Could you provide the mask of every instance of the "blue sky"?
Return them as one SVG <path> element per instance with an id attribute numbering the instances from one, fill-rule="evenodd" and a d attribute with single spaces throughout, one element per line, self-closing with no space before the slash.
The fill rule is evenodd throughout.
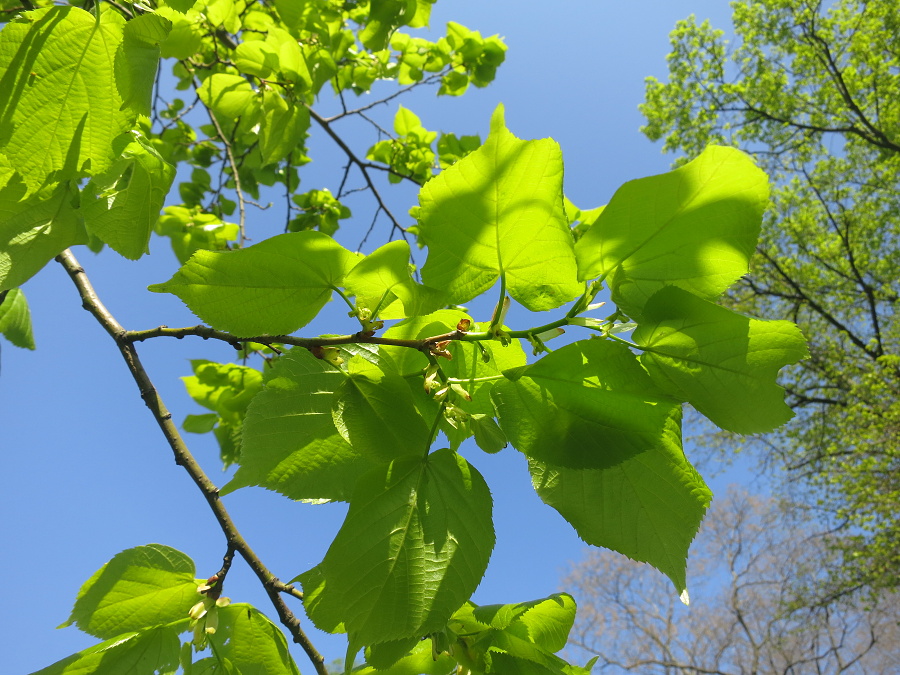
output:
<path id="1" fill-rule="evenodd" d="M 81 305 L 73 286 L 58 265 L 52 264 L 23 286 L 32 308 L 38 351 L 27 352 L 3 343 L 0 358 L 0 474 L 5 478 L 0 500 L 3 546 L 0 564 L 4 604 L 0 624 L 5 648 L 3 673 L 29 673 L 96 642 L 74 628 L 52 630 L 66 619 L 80 585 L 109 558 L 126 548 L 157 541 L 193 556 L 201 577 L 218 570 L 224 550 L 221 535 L 203 499 L 173 458 L 111 341 Z M 566 162 L 566 193 L 578 205 L 586 209 L 606 203 L 622 181 L 665 171 L 671 160 L 638 132 L 644 77 L 665 77 L 668 34 L 677 20 L 692 13 L 727 28 L 730 12 L 722 0 L 653 0 L 624 3 L 572 0 L 555 3 L 501 0 L 441 0 L 434 8 L 432 26 L 439 31 L 448 19 L 505 38 L 510 50 L 494 84 L 458 99 L 436 99 L 433 88 L 401 99 L 431 129 L 486 136 L 490 114 L 499 102 L 505 104 L 507 126 L 520 138 L 552 137 L 561 144 Z M 498 542 L 486 577 L 474 598 L 481 603 L 524 601 L 557 592 L 569 562 L 581 557 L 584 547 L 570 526 L 532 493 L 523 456 L 508 449 L 493 457 L 474 451 L 466 453 L 484 475 L 494 494 Z M 224 501 L 245 537 L 274 572 L 286 580 L 318 563 L 343 519 L 343 505 L 298 505 L 260 488 L 245 488 Z M 174 296 L 148 293 L 145 286 L 167 280 L 178 266 L 165 241 L 154 239 L 150 256 L 132 263 L 109 252 L 96 256 L 81 247 L 75 251 L 108 308 L 127 329 L 190 325 L 198 322 Z M 231 360 L 233 351 L 225 345 L 190 340 L 153 340 L 140 346 L 141 358 L 176 420 L 201 411 L 187 396 L 179 378 L 190 373 L 188 359 Z M 314 163 L 301 171 L 302 190 L 337 186 L 342 156 L 321 133 L 309 141 Z M 226 595 L 269 611 L 266 598 L 247 568 L 239 561 L 228 577 Z M 212 437 L 187 435 L 187 441 L 214 481 L 225 484 Z M 371 201 L 363 194 L 351 204 L 358 218 L 343 224 L 343 234 L 356 241 L 371 219 Z M 301 333 L 354 331 L 345 313 L 334 307 L 322 322 Z M 314 642 L 329 660 L 343 656 L 344 639 L 318 633 L 304 620 Z M 282 213 L 255 214 L 251 229 L 260 238 L 281 231 Z M 414 204 L 414 192 L 397 190 L 392 198 L 398 215 Z M 390 126 L 395 104 L 374 111 L 385 126 Z M 300 670 L 311 671 L 303 654 L 295 651 Z M 364 148 L 378 139 L 366 135 L 356 145 Z"/>

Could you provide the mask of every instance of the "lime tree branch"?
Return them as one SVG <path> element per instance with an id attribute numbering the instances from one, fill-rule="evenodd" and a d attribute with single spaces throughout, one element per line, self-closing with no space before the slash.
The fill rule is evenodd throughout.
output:
<path id="1" fill-rule="evenodd" d="M 121 337 L 123 342 L 130 344 L 160 337 L 167 337 L 181 339 L 191 336 L 222 341 L 229 344 L 239 351 L 246 342 L 255 342 L 269 346 L 278 344 L 296 346 L 308 348 L 354 344 L 372 344 L 388 346 L 406 347 L 427 353 L 431 352 L 437 343 L 448 341 L 476 342 L 497 339 L 490 331 L 476 331 L 468 332 L 456 330 L 420 339 L 407 339 L 379 337 L 368 331 L 345 335 L 311 338 L 286 335 L 266 335 L 242 337 L 202 325 L 187 327 L 171 328 L 163 325 L 155 328 L 137 331 L 124 331 Z M 504 331 L 504 337 L 513 338 L 528 339 L 543 332 L 568 325 L 578 325 L 578 319 L 571 317 L 565 317 L 541 326 L 524 330 Z"/>
<path id="2" fill-rule="evenodd" d="M 115 342 L 140 392 L 141 397 L 152 413 L 175 456 L 175 462 L 185 470 L 203 494 L 231 548 L 239 553 L 259 579 L 277 612 L 281 622 L 289 631 L 294 641 L 303 648 L 319 675 L 327 675 L 323 657 L 314 647 L 300 625 L 299 620 L 287 606 L 280 593 L 287 593 L 302 599 L 302 594 L 292 586 L 282 583 L 267 568 L 242 536 L 219 498 L 218 490 L 189 451 L 160 396 L 139 359 L 134 343 L 129 334 L 105 307 L 97 295 L 84 270 L 70 251 L 66 250 L 56 258 L 69 275 L 79 292 L 84 308 L 90 312 Z"/>

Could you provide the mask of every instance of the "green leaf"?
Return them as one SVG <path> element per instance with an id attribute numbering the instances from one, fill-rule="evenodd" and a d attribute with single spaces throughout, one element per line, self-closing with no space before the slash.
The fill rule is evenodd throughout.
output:
<path id="1" fill-rule="evenodd" d="M 310 124 L 310 117 L 308 108 L 291 100 L 286 100 L 281 92 L 267 89 L 263 93 L 263 114 L 260 121 L 259 138 L 259 146 L 263 165 L 279 162 L 300 146 L 305 138 Z"/>
<path id="2" fill-rule="evenodd" d="M 216 632 L 208 637 L 218 658 L 227 660 L 241 675 L 299 675 L 300 672 L 290 655 L 284 633 L 263 614 L 251 605 L 239 603 L 217 609 L 219 616 L 219 624 Z"/>
<path id="3" fill-rule="evenodd" d="M 567 302 L 583 292 L 583 285 L 578 282 L 572 238 L 567 228 L 562 195 L 563 162 L 559 146 L 552 140 L 521 141 L 505 128 L 502 105 L 492 117 L 490 134 L 485 144 L 425 184 L 420 193 L 420 236 L 430 251 L 422 272 L 423 283 L 445 290 L 451 303 L 463 303 L 485 292 L 502 276 L 512 297 L 532 311 L 549 310 Z"/>
<path id="4" fill-rule="evenodd" d="M 528 461 L 534 488 L 543 501 L 554 508 L 571 524 L 586 543 L 615 550 L 635 560 L 649 563 L 671 579 L 680 594 L 686 590 L 686 560 L 689 546 L 698 529 L 712 496 L 701 477 L 685 458 L 681 445 L 680 416 L 672 416 L 668 422 L 665 435 L 657 447 L 637 454 L 609 468 L 589 470 L 576 470 L 550 466 L 534 460 Z"/>
<path id="5" fill-rule="evenodd" d="M 373 52 L 385 49 L 388 45 L 391 32 L 400 26 L 406 25 L 414 20 L 418 9 L 418 0 L 371 0 L 369 17 L 359 34 L 359 38 L 365 47 Z"/>
<path id="6" fill-rule="evenodd" d="M 23 292 L 16 287 L 6 292 L 5 296 L 0 292 L 0 333 L 14 345 L 22 348 L 34 350 L 35 346 L 33 337 L 30 313 L 27 301 Z"/>
<path id="7" fill-rule="evenodd" d="M 244 486 L 257 485 L 276 491 L 292 499 L 349 501 L 358 478 L 373 467 L 371 461 L 354 452 L 338 432 L 332 420 L 333 393 L 346 379 L 345 374 L 325 361 L 316 359 L 305 348 L 294 348 L 279 358 L 265 374 L 265 389 L 251 401 L 243 426 L 240 467 L 232 480 L 219 493 L 226 494 Z"/>
<path id="8" fill-rule="evenodd" d="M 417 411 L 408 385 L 403 377 L 387 374 L 361 357 L 355 357 L 348 362 L 349 375 L 335 392 L 332 411 L 334 423 L 341 435 L 357 453 L 377 461 L 389 461 L 411 454 L 422 454 L 427 451 L 431 438 L 429 423 L 424 420 Z"/>
<path id="9" fill-rule="evenodd" d="M 182 425 L 183 430 L 192 433 L 207 433 L 213 430 L 217 424 L 219 419 L 218 415 L 214 413 L 199 415 L 187 415 Z"/>
<path id="10" fill-rule="evenodd" d="M 157 544 L 151 544 L 122 551 L 97 571 L 81 588 L 69 618 L 61 627 L 74 624 L 84 631 L 103 640 L 128 632 L 188 619 L 188 611 L 199 599 L 193 561 L 186 555 L 172 548 Z"/>
<path id="11" fill-rule="evenodd" d="M 508 443 L 508 439 L 497 423 L 494 419 L 485 415 L 473 415 L 471 419 L 471 425 L 475 441 L 479 448 L 488 453 L 496 453 L 503 449 Z"/>
<path id="12" fill-rule="evenodd" d="M 644 351 L 640 361 L 656 384 L 670 395 L 689 402 L 721 428 L 741 434 L 764 433 L 774 429 L 791 418 L 793 413 L 784 401 L 784 390 L 775 383 L 780 368 L 808 357 L 806 343 L 798 327 L 787 321 L 763 321 L 751 318 L 705 301 L 679 288 L 667 287 L 658 292 L 647 302 L 642 319 L 632 337 Z"/>
<path id="13" fill-rule="evenodd" d="M 279 69 L 280 64 L 277 49 L 267 41 L 261 40 L 244 41 L 235 48 L 233 60 L 236 67 L 242 73 L 254 75 L 262 79 L 266 79 Z"/>
<path id="14" fill-rule="evenodd" d="M 416 645 L 410 652 L 389 666 L 376 668 L 371 665 L 366 665 L 356 668 L 352 671 L 353 675 L 449 675 L 455 671 L 457 662 L 446 653 L 442 653 L 435 659 L 433 655 L 431 640 L 416 640 Z"/>
<path id="15" fill-rule="evenodd" d="M 476 607 L 473 611 L 473 617 L 478 621 L 495 629 L 504 630 L 514 626 L 522 627 L 524 631 L 518 631 L 519 635 L 551 653 L 562 650 L 567 644 L 568 635 L 573 625 L 576 612 L 576 604 L 573 598 L 565 593 L 557 593 L 546 598 L 522 603 L 499 605 L 488 605 Z"/>
<path id="16" fill-rule="evenodd" d="M 260 101 L 257 93 L 250 84 L 243 76 L 225 73 L 214 73 L 207 78 L 197 90 L 198 96 L 213 112 L 221 120 L 233 120 L 241 117 L 254 118 L 260 107 Z"/>
<path id="17" fill-rule="evenodd" d="M 506 373 L 509 380 L 498 382 L 491 392 L 501 428 L 514 447 L 532 458 L 555 465 L 578 469 L 611 467 L 656 446 L 661 441 L 668 419 L 680 409 L 680 403 L 671 399 L 653 384 L 632 353 L 622 344 L 596 339 L 571 344 L 552 352 L 527 369 Z"/>
<path id="18" fill-rule="evenodd" d="M 242 337 L 288 334 L 305 325 L 315 317 L 358 260 L 357 256 L 340 246 L 330 237 L 313 230 L 276 236 L 244 249 L 224 252 L 199 251 L 167 282 L 150 286 L 149 291 L 174 293 L 200 318 L 214 327 Z"/>
<path id="19" fill-rule="evenodd" d="M 12 183 L 0 191 L 0 291 L 19 286 L 35 274 L 57 255 L 70 246 L 87 242 L 88 238 L 79 213 L 73 206 L 72 202 L 76 197 L 68 183 L 59 185 L 49 196 L 36 194 L 23 201 L 18 201 L 22 194 L 21 184 Z"/>
<path id="20" fill-rule="evenodd" d="M 202 15 L 193 11 L 190 17 L 184 15 L 189 8 L 183 10 L 177 6 L 170 7 L 158 7 L 154 13 L 169 20 L 172 24 L 172 28 L 167 37 L 160 43 L 160 53 L 163 58 L 185 59 L 195 54 L 200 48 L 205 29 Z M 170 1 L 169 5 L 174 5 Z"/>
<path id="21" fill-rule="evenodd" d="M 749 260 L 755 249 L 763 213 L 768 201 L 767 178 L 748 155 L 732 148 L 711 146 L 693 161 L 671 172 L 628 182 L 619 189 L 591 227 L 575 245 L 580 279 L 607 276 L 614 302 L 633 318 L 638 318 L 648 298 L 665 285 L 677 285 L 703 298 L 714 300 L 748 271 Z"/>
<path id="22" fill-rule="evenodd" d="M 197 403 L 215 412 L 210 423 L 209 416 L 189 415 L 184 424 L 185 430 L 197 433 L 205 433 L 215 428 L 215 435 L 220 447 L 220 456 L 225 468 L 239 460 L 239 449 L 244 418 L 251 400 L 262 388 L 263 375 L 256 369 L 229 363 L 222 364 L 204 360 L 191 360 L 194 376 L 182 378 L 188 393 Z"/>
<path id="23" fill-rule="evenodd" d="M 151 98 L 160 56 L 160 45 L 168 36 L 173 23 L 164 17 L 154 13 L 136 15 L 125 24 L 122 42 L 115 56 L 115 73 L 119 90 L 124 100 L 123 105 L 132 109 L 135 113 L 146 116 L 151 116 Z"/>
<path id="24" fill-rule="evenodd" d="M 426 314 L 436 311 L 444 302 L 444 293 L 439 290 L 418 284 L 412 279 L 410 269 L 410 251 L 408 243 L 402 239 L 384 245 L 374 251 L 356 265 L 347 276 L 345 280 L 345 287 L 349 294 L 356 296 L 358 306 L 373 311 L 381 304 L 381 309 L 378 313 L 379 317 L 390 319 Z M 385 294 L 394 294 L 402 308 L 393 307 L 390 302 L 381 302 Z"/>
<path id="25" fill-rule="evenodd" d="M 178 667 L 180 644 L 177 631 L 167 627 L 156 627 L 138 633 L 122 634 L 102 643 L 85 649 L 31 675 L 124 675 L 155 675 L 172 672 Z"/>
<path id="26" fill-rule="evenodd" d="M 350 633 L 350 647 L 424 635 L 442 629 L 451 615 L 475 590 L 486 568 L 494 542 L 490 493 L 480 474 L 461 457 L 444 448 L 424 458 L 404 458 L 374 469 L 360 480 L 345 521 L 321 564 L 302 575 L 307 613 L 317 626 L 332 630 L 341 624 Z"/>
<path id="27" fill-rule="evenodd" d="M 126 258 L 134 260 L 149 252 L 149 239 L 175 175 L 175 168 L 163 160 L 155 149 L 138 136 L 126 134 L 123 139 L 126 144 L 120 157 L 104 174 L 94 177 L 85 190 L 82 208 L 87 229 L 90 234 L 97 237 Z"/>
<path id="28" fill-rule="evenodd" d="M 102 12 L 99 21 L 90 13 L 76 7 L 53 7 L 28 13 L 8 24 L 0 35 L 0 148 L 16 168 L 31 192 L 46 183 L 50 174 L 58 181 L 98 174 L 106 169 L 113 159 L 112 146 L 115 138 L 130 127 L 136 115 L 126 108 L 115 77 L 113 59 L 123 39 L 124 19 L 116 12 Z"/>

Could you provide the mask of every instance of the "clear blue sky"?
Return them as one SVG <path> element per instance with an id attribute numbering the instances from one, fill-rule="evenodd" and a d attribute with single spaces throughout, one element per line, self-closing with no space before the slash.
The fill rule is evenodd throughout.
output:
<path id="1" fill-rule="evenodd" d="M 25 352 L 4 342 L 0 356 L 0 474 L 4 479 L 0 500 L 0 587 L 4 604 L 0 619 L 5 674 L 29 673 L 97 642 L 74 628 L 54 631 L 67 617 L 79 586 L 104 562 L 125 548 L 158 541 L 193 556 L 201 577 L 218 570 L 224 550 L 221 534 L 201 495 L 178 467 L 111 341 L 81 306 L 74 288 L 58 265 L 52 264 L 23 287 L 32 306 L 37 352 Z M 566 162 L 566 192 L 577 205 L 587 208 L 606 203 L 618 185 L 629 179 L 666 171 L 671 160 L 639 133 L 643 80 L 648 75 L 664 77 L 669 32 L 677 20 L 693 12 L 723 28 L 729 25 L 730 10 L 722 0 L 636 0 L 629 3 L 575 0 L 553 3 L 517 0 L 440 0 L 433 11 L 433 26 L 440 31 L 447 19 L 506 39 L 510 51 L 494 85 L 456 99 L 437 99 L 431 89 L 401 100 L 431 129 L 486 136 L 490 114 L 499 102 L 505 103 L 507 126 L 520 138 L 552 137 L 561 144 Z M 540 503 L 530 487 L 523 457 L 510 448 L 496 456 L 468 453 L 493 489 L 498 540 L 488 573 L 474 599 L 482 603 L 523 601 L 556 593 L 569 562 L 580 557 L 585 546 L 556 512 Z M 344 515 L 343 505 L 298 505 L 260 488 L 247 488 L 224 499 L 245 537 L 275 573 L 285 581 L 319 562 Z M 165 241 L 155 239 L 150 256 L 133 263 L 107 252 L 97 257 L 80 247 L 75 251 L 108 308 L 127 329 L 189 325 L 198 323 L 174 296 L 147 293 L 146 285 L 167 280 L 178 265 Z M 230 360 L 230 347 L 188 339 L 150 341 L 139 348 L 145 365 L 177 422 L 189 413 L 204 412 L 188 398 L 178 377 L 190 374 L 188 359 Z M 302 171 L 302 189 L 337 187 L 340 152 L 319 134 L 310 144 L 315 163 Z M 239 560 L 228 578 L 226 594 L 236 601 L 248 601 L 273 614 L 255 578 Z M 187 435 L 191 448 L 213 479 L 224 484 L 212 437 Z M 328 661 L 343 656 L 344 641 L 315 631 L 304 617 L 304 625 Z M 364 196 L 351 205 L 360 217 L 344 227 L 351 237 L 369 225 L 371 204 Z M 282 214 L 254 216 L 259 238 L 281 231 Z M 398 191 L 394 211 L 403 215 L 415 197 Z M 376 111 L 386 126 L 390 125 L 394 106 Z M 311 671 L 303 653 L 294 650 L 300 669 Z M 331 324 L 319 324 L 322 331 L 346 330 Z"/>

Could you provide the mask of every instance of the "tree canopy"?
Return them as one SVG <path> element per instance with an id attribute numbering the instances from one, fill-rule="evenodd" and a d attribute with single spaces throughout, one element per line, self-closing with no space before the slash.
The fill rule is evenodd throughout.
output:
<path id="1" fill-rule="evenodd" d="M 319 674 L 326 668 L 290 603 L 326 632 L 347 634 L 347 671 L 395 673 L 585 673 L 559 656 L 576 614 L 569 594 L 479 607 L 471 601 L 494 548 L 493 499 L 475 459 L 458 451 L 469 438 L 485 454 L 511 447 L 527 456 L 534 490 L 589 542 L 654 565 L 687 603 L 686 558 L 712 494 L 682 449 L 682 408 L 689 403 L 722 428 L 738 433 L 770 432 L 792 415 L 775 380 L 779 370 L 808 356 L 804 338 L 789 320 L 741 315 L 718 302 L 747 270 L 770 187 L 763 171 L 741 150 L 713 145 L 673 172 L 627 182 L 599 209 L 582 211 L 564 197 L 562 153 L 554 140 L 521 140 L 507 127 L 503 105 L 496 107 L 485 139 L 430 132 L 409 109 L 397 106 L 393 131 L 364 151 L 350 146 L 335 127 L 341 118 L 365 118 L 371 103 L 326 117 L 317 111 L 318 96 L 329 88 L 340 96 L 365 93 L 380 79 L 408 87 L 432 81 L 449 97 L 489 83 L 504 58 L 504 42 L 453 23 L 434 42 L 409 32 L 429 23 L 430 0 L 337 1 L 168 0 L 160 3 L 5 4 L 0 38 L 0 327 L 12 343 L 31 348 L 27 303 L 19 286 L 54 261 L 66 272 L 86 309 L 112 340 L 172 454 L 202 494 L 222 535 L 222 568 L 199 575 L 190 556 L 162 543 L 119 551 L 81 586 L 67 622 L 101 641 L 38 672 L 44 675 L 87 673 L 297 673 L 285 636 L 300 645 Z M 230 492 L 259 486 L 300 503 L 347 502 L 347 516 L 320 563 L 275 574 L 243 536 L 227 507 Z M 81 245 L 136 260 L 146 254 L 154 232 L 169 239 L 180 267 L 148 290 L 178 297 L 204 324 L 185 327 L 127 328 L 107 309 L 70 247 Z M 199 337 L 235 347 L 235 363 L 194 359 L 185 389 L 209 413 L 188 415 L 179 427 L 139 356 L 144 342 Z M 387 220 L 388 242 L 355 252 L 334 236 L 351 214 L 343 201 L 353 171 Z M 347 157 L 338 191 L 298 191 L 300 169 L 310 161 L 304 142 L 314 123 Z M 267 592 L 275 617 L 223 595 L 231 565 L 240 556 Z M 215 434 L 223 465 L 239 465 L 231 481 L 218 487 L 190 450 L 182 432 Z M 280 229 L 248 232 L 247 213 L 275 185 L 287 201 Z M 345 303 L 357 330 L 348 334 L 299 335 L 332 299 Z M 397 217 L 385 202 L 377 174 L 421 188 L 409 217 Z M 156 87 L 159 59 L 167 59 L 175 90 L 189 93 L 169 99 Z M 461 304 L 482 300 L 495 308 L 490 318 L 478 323 Z M 566 329 L 576 338 L 553 352 L 544 344 Z M 600 291 L 609 292 L 616 309 L 598 317 Z"/>
<path id="2" fill-rule="evenodd" d="M 735 41 L 726 41 L 723 31 L 691 18 L 679 23 L 672 35 L 668 82 L 648 80 L 643 110 L 647 137 L 664 140 L 664 149 L 691 158 L 712 142 L 736 146 L 750 152 L 773 180 L 771 200 L 749 276 L 728 293 L 727 306 L 750 314 L 769 313 L 793 317 L 809 340 L 811 357 L 788 370 L 784 384 L 796 418 L 777 433 L 758 442 L 763 454 L 779 458 L 806 501 L 844 529 L 838 544 L 846 554 L 837 569 L 831 594 L 863 587 L 896 586 L 900 552 L 896 506 L 900 501 L 898 438 L 899 330 L 895 308 L 900 290 L 900 203 L 897 198 L 900 179 L 900 35 L 895 2 L 878 0 L 825 3 L 808 0 L 757 0 L 732 3 Z M 721 449 L 729 453 L 734 443 L 724 440 Z"/>

